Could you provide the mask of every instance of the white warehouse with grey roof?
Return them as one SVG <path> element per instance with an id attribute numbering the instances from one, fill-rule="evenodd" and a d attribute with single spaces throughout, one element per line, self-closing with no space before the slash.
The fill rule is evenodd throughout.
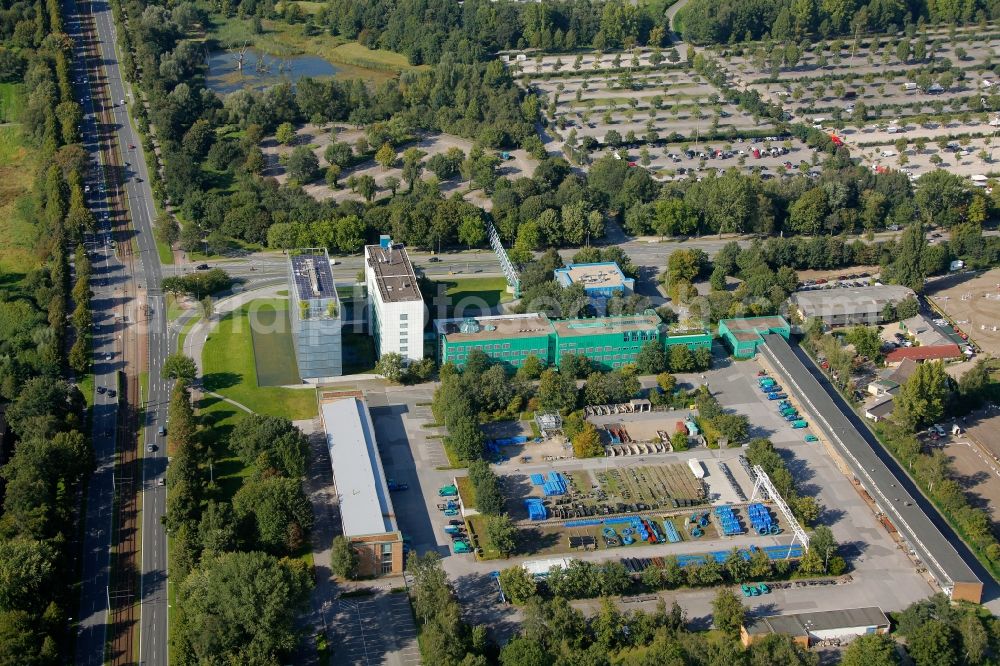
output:
<path id="1" fill-rule="evenodd" d="M 914 295 L 914 291 L 904 286 L 885 284 L 879 284 L 857 288 L 834 288 L 817 290 L 799 291 L 791 295 L 790 302 L 803 319 L 818 318 L 830 327 L 856 325 L 877 325 L 885 320 L 886 305 L 894 305 Z"/>
<path id="2" fill-rule="evenodd" d="M 367 405 L 359 392 L 322 392 L 319 400 L 341 520 L 343 534 L 359 557 L 359 576 L 374 576 L 401 573 L 403 568 L 403 542 L 396 520 L 388 486 L 381 460 L 373 422 Z"/>

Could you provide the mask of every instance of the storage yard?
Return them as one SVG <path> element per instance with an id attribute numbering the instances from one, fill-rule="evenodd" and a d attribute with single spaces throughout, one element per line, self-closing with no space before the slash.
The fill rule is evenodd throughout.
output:
<path id="1" fill-rule="evenodd" d="M 521 450 L 532 459 L 528 464 L 513 461 L 493 467 L 501 479 L 501 489 L 519 531 L 511 561 L 479 560 L 473 553 L 445 556 L 445 566 L 465 603 L 482 605 L 478 581 L 491 571 L 523 561 L 546 557 L 625 561 L 639 571 L 649 559 L 671 555 L 705 557 L 755 547 L 787 553 L 793 532 L 769 502 L 759 500 L 781 533 L 761 535 L 756 509 L 747 509 L 754 491 L 750 475 L 739 462 L 740 449 L 708 450 L 692 443 L 691 451 L 581 460 L 567 459 L 544 462 L 532 454 L 540 445 L 528 440 Z M 810 427 L 795 430 L 780 414 L 780 400 L 769 400 L 761 384 L 759 361 L 721 364 L 701 375 L 677 376 L 684 387 L 707 383 L 724 408 L 749 417 L 752 437 L 764 436 L 774 441 L 803 494 L 814 495 L 822 508 L 820 523 L 831 527 L 849 563 L 853 581 L 820 590 L 807 586 L 774 587 L 772 594 L 747 601 L 753 607 L 762 602 L 787 611 L 822 602 L 845 604 L 878 603 L 893 611 L 932 592 L 925 564 L 915 564 L 894 519 L 880 525 L 875 513 L 879 506 L 843 469 L 798 391 L 781 376 L 771 375 Z M 397 502 L 400 528 L 418 552 L 455 553 L 454 538 L 445 532 L 451 521 L 466 522 L 457 506 L 451 516 L 437 510 L 439 486 L 450 483 L 456 472 L 441 467 L 440 443 L 427 434 L 440 431 L 426 426 L 430 411 L 411 402 L 407 410 L 392 410 L 400 431 L 405 428 L 419 477 L 406 470 L 410 457 L 397 448 L 386 463 L 386 476 L 408 482 L 425 501 Z M 713 591 L 690 590 L 676 593 L 682 604 L 708 608 Z M 633 424 L 656 412 L 610 414 L 632 432 Z M 673 500 L 691 499 L 690 491 L 703 487 L 700 505 L 673 507 Z M 552 473 L 566 487 L 565 495 L 545 495 L 544 486 L 552 482 Z M 472 520 L 477 538 L 486 527 L 481 516 Z M 734 516 L 715 514 L 716 507 L 729 504 Z M 733 527 L 733 518 L 741 533 L 725 537 L 726 526 Z M 392 429 L 393 419 L 381 419 L 378 429 Z M 525 499 L 533 499 L 535 519 L 531 521 Z M 407 441 L 390 431 L 383 433 L 389 441 Z M 689 461 L 696 459 L 703 475 L 700 480 Z M 672 413 L 667 425 L 675 424 L 678 414 Z"/>
<path id="2" fill-rule="evenodd" d="M 723 537 L 746 536 L 777 536 L 785 532 L 775 511 L 760 501 L 747 504 L 753 485 L 752 472 L 743 456 L 733 455 L 725 460 L 688 458 L 686 462 L 588 469 L 560 472 L 504 475 L 503 485 L 507 510 L 521 528 L 523 554 L 553 554 L 587 550 L 688 541 L 712 541 Z"/>

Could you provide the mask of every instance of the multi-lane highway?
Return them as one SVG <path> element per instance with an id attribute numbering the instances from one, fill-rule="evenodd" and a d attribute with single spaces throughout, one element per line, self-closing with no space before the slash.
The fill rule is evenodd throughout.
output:
<path id="1" fill-rule="evenodd" d="M 78 663 L 98 666 L 104 663 L 104 648 L 110 598 L 110 556 L 113 531 L 113 508 L 115 453 L 118 415 L 117 388 L 116 358 L 119 353 L 115 312 L 118 304 L 122 267 L 109 244 L 111 206 L 98 141 L 98 128 L 92 96 L 90 78 L 92 74 L 85 56 L 84 27 L 72 3 L 68 3 L 67 29 L 76 44 L 74 66 L 75 89 L 83 108 L 82 134 L 93 164 L 87 187 L 90 205 L 98 221 L 99 233 L 87 239 L 92 265 L 92 304 L 94 311 L 94 364 L 95 386 L 92 435 L 97 467 L 90 480 L 87 491 L 82 567 L 81 603 L 79 614 Z"/>
<path id="2" fill-rule="evenodd" d="M 87 181 L 91 205 L 100 222 L 100 232 L 89 241 L 94 264 L 95 373 L 97 386 L 94 433 L 97 469 L 88 490 L 77 663 L 99 666 L 105 663 L 105 640 L 108 635 L 111 533 L 116 401 L 108 389 L 117 388 L 117 370 L 133 374 L 148 370 L 148 387 L 144 395 L 133 398 L 142 410 L 140 425 L 146 447 L 134 487 L 141 495 L 141 528 L 138 661 L 150 665 L 167 664 L 166 536 L 160 520 L 165 511 L 166 488 L 158 484 L 166 469 L 166 450 L 157 428 L 165 426 L 169 386 L 160 374 L 163 360 L 177 344 L 167 330 L 161 284 L 161 270 L 152 234 L 154 207 L 140 137 L 130 123 L 126 104 L 135 101 L 120 76 L 116 32 L 108 3 L 67 0 L 68 29 L 77 47 L 75 81 L 84 109 L 83 139 L 93 162 Z M 110 154 L 124 172 L 104 171 L 101 166 Z M 122 209 L 112 208 L 112 193 L 127 206 Z M 112 248 L 111 224 L 117 231 L 118 249 Z M 128 355 L 124 346 L 128 340 L 136 341 Z M 132 256 L 127 262 L 118 261 L 117 253 Z M 133 662 L 133 655 L 125 655 L 124 661 Z"/>

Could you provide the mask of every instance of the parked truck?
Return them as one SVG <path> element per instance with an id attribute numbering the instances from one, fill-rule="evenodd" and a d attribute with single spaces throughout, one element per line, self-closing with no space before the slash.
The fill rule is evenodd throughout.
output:
<path id="1" fill-rule="evenodd" d="M 706 473 L 705 469 L 701 462 L 697 458 L 693 458 L 688 461 L 689 467 L 696 478 L 701 479 L 705 477 Z"/>
<path id="2" fill-rule="evenodd" d="M 788 397 L 788 395 L 784 393 L 769 393 L 767 396 L 769 400 L 782 400 Z"/>

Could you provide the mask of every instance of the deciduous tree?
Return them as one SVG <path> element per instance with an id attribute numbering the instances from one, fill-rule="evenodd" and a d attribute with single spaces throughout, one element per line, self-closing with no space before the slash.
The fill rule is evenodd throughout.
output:
<path id="1" fill-rule="evenodd" d="M 338 535 L 333 539 L 331 553 L 331 569 L 338 576 L 345 579 L 353 579 L 357 573 L 358 559 L 358 555 L 351 545 L 349 539 L 342 535 Z"/>

